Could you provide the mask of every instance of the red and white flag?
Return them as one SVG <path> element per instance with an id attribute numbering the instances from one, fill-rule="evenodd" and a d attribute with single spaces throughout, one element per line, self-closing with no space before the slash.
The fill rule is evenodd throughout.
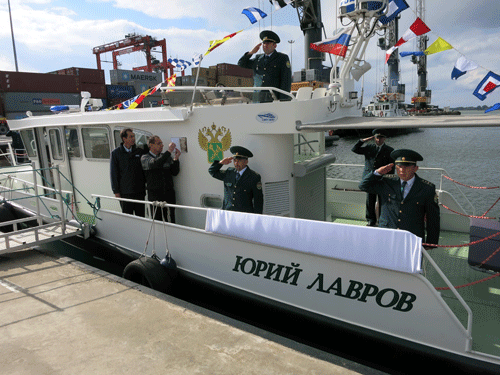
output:
<path id="1" fill-rule="evenodd" d="M 410 27 L 403 35 L 393 47 L 386 51 L 386 63 L 395 49 L 396 49 L 403 44 L 412 39 L 418 36 L 425 34 L 432 30 L 418 17 Z"/>

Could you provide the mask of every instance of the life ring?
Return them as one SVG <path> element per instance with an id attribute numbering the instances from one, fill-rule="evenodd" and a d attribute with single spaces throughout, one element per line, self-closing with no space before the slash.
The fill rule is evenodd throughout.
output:
<path id="1" fill-rule="evenodd" d="M 126 266 L 123 272 L 123 278 L 158 291 L 163 293 L 167 293 L 171 291 L 173 286 L 173 282 L 177 273 L 175 262 L 170 258 L 171 267 L 167 268 L 161 265 L 159 260 L 148 257 L 142 257 L 131 262 Z"/>

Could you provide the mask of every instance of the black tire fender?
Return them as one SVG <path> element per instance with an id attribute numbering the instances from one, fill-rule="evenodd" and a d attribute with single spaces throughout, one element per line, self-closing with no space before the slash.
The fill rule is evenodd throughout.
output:
<path id="1" fill-rule="evenodd" d="M 123 272 L 123 278 L 132 281 L 136 283 L 167 294 L 171 289 L 173 285 L 173 281 L 175 277 L 175 270 L 170 270 L 162 266 L 158 260 L 147 257 L 142 257 L 131 262 L 126 266 Z"/>

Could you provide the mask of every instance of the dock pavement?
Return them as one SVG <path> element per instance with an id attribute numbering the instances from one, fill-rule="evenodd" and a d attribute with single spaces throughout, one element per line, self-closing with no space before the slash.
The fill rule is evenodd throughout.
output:
<path id="1" fill-rule="evenodd" d="M 49 256 L 34 249 L 0 256 L 0 371 L 2 375 L 19 374 L 121 374 L 260 374 L 383 374 L 381 372 L 290 340 L 136 284 L 68 258 Z"/>

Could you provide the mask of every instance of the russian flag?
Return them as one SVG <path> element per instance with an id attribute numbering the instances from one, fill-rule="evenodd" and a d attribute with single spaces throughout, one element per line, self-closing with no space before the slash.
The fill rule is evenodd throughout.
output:
<path id="1" fill-rule="evenodd" d="M 500 84 L 500 76 L 490 71 L 483 79 L 479 84 L 475 90 L 473 94 L 477 97 L 482 101 L 486 99 L 487 95 L 494 91 Z"/>
<path id="2" fill-rule="evenodd" d="M 425 34 L 431 30 L 421 19 L 417 17 L 415 21 L 410 27 L 403 35 L 394 46 L 387 50 L 386 55 L 386 64 L 393 51 L 400 46 L 410 40 L 418 36 Z"/>
<path id="3" fill-rule="evenodd" d="M 323 41 L 310 44 L 310 48 L 320 52 L 324 52 L 340 56 L 345 58 L 351 37 L 351 34 L 345 33 L 345 29 L 341 30 L 334 38 Z"/>
<path id="4" fill-rule="evenodd" d="M 253 24 L 262 19 L 266 17 L 267 15 L 266 13 L 259 9 L 254 7 L 246 7 L 242 12 L 242 14 L 246 15 L 249 19 L 252 24 Z"/>

